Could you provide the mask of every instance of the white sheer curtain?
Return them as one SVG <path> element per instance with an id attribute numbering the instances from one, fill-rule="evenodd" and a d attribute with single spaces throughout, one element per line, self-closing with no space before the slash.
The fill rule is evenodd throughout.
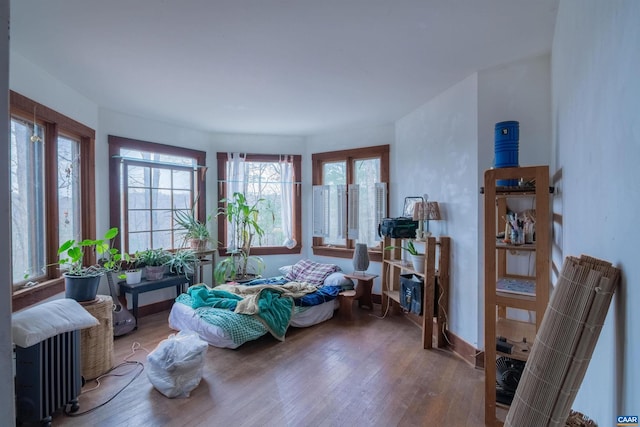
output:
<path id="1" fill-rule="evenodd" d="M 280 176 L 281 184 L 282 227 L 285 238 L 283 244 L 286 248 L 291 249 L 295 247 L 297 242 L 293 237 L 293 223 L 292 219 L 293 203 L 293 199 L 292 194 L 295 180 L 293 162 L 293 156 L 285 156 L 280 159 L 281 172 Z"/>
<path id="2" fill-rule="evenodd" d="M 227 199 L 232 199 L 235 192 L 245 193 L 246 181 L 245 161 L 246 155 L 242 153 L 228 153 L 228 169 L 227 171 L 226 194 Z M 228 230 L 227 240 L 228 244 L 228 250 L 233 251 L 238 249 L 236 244 L 237 240 L 235 234 L 235 227 L 231 226 Z"/>

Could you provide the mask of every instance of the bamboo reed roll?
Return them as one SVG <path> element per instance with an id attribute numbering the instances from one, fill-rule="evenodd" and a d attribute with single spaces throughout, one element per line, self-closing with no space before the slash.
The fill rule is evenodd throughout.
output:
<path id="1" fill-rule="evenodd" d="M 557 284 L 544 316 L 504 425 L 514 427 L 564 426 L 569 415 L 570 409 L 586 371 L 609 307 L 612 296 L 620 279 L 620 270 L 605 261 L 584 255 L 580 258 L 570 257 L 566 258 Z"/>

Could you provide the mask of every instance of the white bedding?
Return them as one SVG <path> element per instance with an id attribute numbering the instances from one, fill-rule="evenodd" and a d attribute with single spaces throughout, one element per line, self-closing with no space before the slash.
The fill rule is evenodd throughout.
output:
<path id="1" fill-rule="evenodd" d="M 242 343 L 235 343 L 231 338 L 230 334 L 222 328 L 211 324 L 201 319 L 190 306 L 180 303 L 174 303 L 169 316 L 169 326 L 175 330 L 191 330 L 197 333 L 200 337 L 211 345 L 216 347 L 236 349 Z M 338 300 L 334 300 L 310 307 L 295 307 L 290 326 L 297 327 L 308 327 L 325 321 L 333 317 L 333 313 L 338 307 Z M 210 308 L 210 310 L 221 310 L 216 308 Z"/>

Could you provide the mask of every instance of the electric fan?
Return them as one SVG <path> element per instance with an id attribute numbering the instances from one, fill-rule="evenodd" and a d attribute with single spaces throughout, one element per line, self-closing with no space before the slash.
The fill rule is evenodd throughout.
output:
<path id="1" fill-rule="evenodd" d="M 498 402 L 509 405 L 511 404 L 524 369 L 525 362 L 506 357 L 499 357 L 496 361 L 496 393 L 497 391 L 496 399 Z"/>

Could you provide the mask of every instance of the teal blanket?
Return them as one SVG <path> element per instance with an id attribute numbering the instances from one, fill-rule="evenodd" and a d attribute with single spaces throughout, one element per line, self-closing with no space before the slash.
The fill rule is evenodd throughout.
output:
<path id="1" fill-rule="evenodd" d="M 195 309 L 201 307 L 206 307 L 223 308 L 231 310 L 235 310 L 238 302 L 242 297 L 225 291 L 212 289 L 202 286 L 193 286 L 188 289 L 187 292 L 191 297 L 191 307 Z"/>
<path id="2" fill-rule="evenodd" d="M 208 288 L 204 286 L 193 286 L 186 291 L 190 297 L 188 303 L 182 295 L 176 301 L 189 305 L 195 309 L 206 307 L 226 309 L 242 315 L 252 316 L 261 322 L 274 337 L 282 341 L 290 323 L 294 307 L 293 298 L 281 295 L 283 291 L 273 287 L 262 288 L 258 293 L 245 297 L 225 291 Z M 224 316 L 225 325 L 217 324 L 231 333 L 229 329 L 229 316 Z M 213 316 L 208 316 L 210 321 Z"/>

